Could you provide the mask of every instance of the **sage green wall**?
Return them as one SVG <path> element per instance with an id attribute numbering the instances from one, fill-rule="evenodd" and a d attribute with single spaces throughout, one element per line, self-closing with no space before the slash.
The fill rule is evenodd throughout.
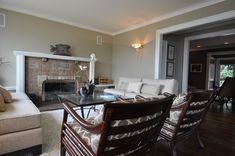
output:
<path id="1" fill-rule="evenodd" d="M 0 57 L 4 57 L 5 59 L 10 61 L 11 63 L 0 66 L 0 84 L 7 86 L 15 86 L 16 74 L 16 58 L 14 54 L 13 55 L 13 50 L 19 50 L 36 52 L 49 53 L 50 49 L 50 45 L 61 43 L 68 44 L 72 47 L 71 52 L 72 56 L 89 57 L 91 53 L 95 53 L 98 60 L 96 64 L 96 76 L 103 76 L 111 78 L 112 66 L 112 36 L 99 33 L 56 22 L 15 12 L 2 9 L 0 9 L 0 12 L 6 15 L 6 28 L 0 28 Z M 96 45 L 96 35 L 103 35 L 103 45 Z"/>
<path id="2" fill-rule="evenodd" d="M 156 33 L 157 30 L 186 22 L 213 15 L 233 10 L 235 9 L 235 0 L 228 0 L 223 2 L 207 7 L 197 10 L 181 15 L 165 20 L 131 31 L 117 35 L 113 37 L 113 47 L 112 76 L 115 82 L 117 82 L 119 77 L 123 76 L 134 77 L 139 77 L 154 78 L 155 51 Z M 135 42 L 140 42 L 144 44 L 144 48 L 138 54 L 130 45 Z M 182 64 L 182 62 L 176 62 L 176 64 Z M 178 80 L 183 78 L 178 76 Z M 178 61 L 182 61 L 182 59 L 178 59 Z M 177 71 L 182 71 L 181 69 Z"/>

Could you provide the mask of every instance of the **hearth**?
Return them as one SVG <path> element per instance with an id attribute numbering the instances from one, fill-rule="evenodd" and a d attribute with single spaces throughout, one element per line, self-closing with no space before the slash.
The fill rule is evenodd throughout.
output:
<path id="1" fill-rule="evenodd" d="M 43 81 L 42 86 L 42 100 L 43 102 L 48 101 L 53 101 L 57 99 L 56 93 L 57 94 L 64 94 L 75 93 L 76 91 L 76 81 L 72 79 L 61 79 L 63 80 L 55 79 L 50 79 Z"/>

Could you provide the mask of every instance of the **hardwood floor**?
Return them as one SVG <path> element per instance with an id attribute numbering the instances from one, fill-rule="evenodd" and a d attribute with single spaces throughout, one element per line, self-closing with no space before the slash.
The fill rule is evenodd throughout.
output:
<path id="1" fill-rule="evenodd" d="M 178 156 L 225 156 L 223 155 L 230 156 L 235 156 L 235 105 L 229 104 L 228 103 L 228 108 L 225 106 L 221 109 L 218 103 L 214 103 L 208 113 L 203 123 L 202 124 L 200 131 L 200 135 L 205 147 L 204 149 L 199 148 L 199 146 L 197 142 L 196 137 L 194 137 L 185 142 L 182 143 L 177 146 L 177 152 Z M 166 156 L 170 155 L 169 148 L 161 143 L 158 143 L 154 151 L 151 155 L 152 156 Z"/>

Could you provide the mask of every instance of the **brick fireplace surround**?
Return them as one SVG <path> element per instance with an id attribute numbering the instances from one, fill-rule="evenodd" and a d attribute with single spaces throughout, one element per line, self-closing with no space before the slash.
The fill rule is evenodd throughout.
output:
<path id="1" fill-rule="evenodd" d="M 72 57 L 68 56 L 64 56 L 40 53 L 30 52 L 14 51 L 17 59 L 17 73 L 16 92 L 25 92 L 28 94 L 32 94 L 36 95 L 37 99 L 42 99 L 42 94 L 43 92 L 42 87 L 44 81 L 48 80 L 52 81 L 53 80 L 78 80 L 82 82 L 89 80 L 94 80 L 95 63 L 96 59 L 93 53 L 90 58 Z M 83 71 L 80 70 L 79 65 L 85 65 L 88 67 L 87 70 Z"/>

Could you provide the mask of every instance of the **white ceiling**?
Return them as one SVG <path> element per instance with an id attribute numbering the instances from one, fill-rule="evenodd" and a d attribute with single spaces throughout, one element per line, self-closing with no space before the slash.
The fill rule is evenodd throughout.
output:
<path id="1" fill-rule="evenodd" d="M 28 14 L 52 20 L 76 26 L 112 35 L 115 35 L 127 31 L 162 20 L 194 10 L 211 5 L 224 1 L 225 0 L 0 0 L 0 8 L 11 10 Z"/>

